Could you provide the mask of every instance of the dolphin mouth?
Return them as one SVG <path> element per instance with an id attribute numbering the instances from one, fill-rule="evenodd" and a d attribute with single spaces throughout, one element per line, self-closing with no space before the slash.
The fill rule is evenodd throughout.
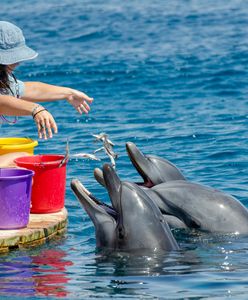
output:
<path id="1" fill-rule="evenodd" d="M 148 158 L 137 148 L 135 144 L 131 142 L 127 142 L 126 145 L 126 150 L 131 161 L 133 165 L 141 177 L 143 178 L 144 182 L 139 182 L 135 184 L 149 188 L 150 188 L 154 186 L 154 184 L 147 173 L 145 169 L 146 169 L 145 166 L 149 164 Z M 139 164 L 138 162 L 139 160 Z"/>
<path id="2" fill-rule="evenodd" d="M 81 195 L 82 197 L 83 195 L 84 201 L 91 202 L 91 205 L 95 207 L 96 208 L 100 207 L 100 208 L 104 209 L 106 213 L 112 217 L 117 221 L 118 219 L 118 213 L 112 206 L 105 203 L 94 196 L 78 179 L 73 179 L 71 182 L 71 187 L 73 191 L 77 196 L 79 199 Z"/>

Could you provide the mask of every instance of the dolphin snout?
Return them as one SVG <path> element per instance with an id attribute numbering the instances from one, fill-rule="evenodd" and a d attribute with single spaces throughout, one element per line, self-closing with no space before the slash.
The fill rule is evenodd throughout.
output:
<path id="1" fill-rule="evenodd" d="M 71 184 L 70 185 L 73 190 L 73 192 L 76 188 L 76 186 L 77 188 L 79 184 L 79 180 L 74 178 L 74 179 L 71 180 Z"/>
<path id="2" fill-rule="evenodd" d="M 126 149 L 130 158 L 137 160 L 138 159 L 144 159 L 145 157 L 143 153 L 139 150 L 135 144 L 131 142 L 127 142 L 126 145 Z"/>
<path id="3" fill-rule="evenodd" d="M 102 170 L 99 168 L 95 168 L 94 171 L 94 176 L 97 182 L 101 184 L 102 186 L 106 187 L 106 185 L 104 179 Z"/>

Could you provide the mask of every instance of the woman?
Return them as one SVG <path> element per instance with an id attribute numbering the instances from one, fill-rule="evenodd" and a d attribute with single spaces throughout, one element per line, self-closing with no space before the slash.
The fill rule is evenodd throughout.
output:
<path id="1" fill-rule="evenodd" d="M 18 66 L 20 62 L 33 59 L 37 57 L 38 53 L 33 50 L 26 45 L 22 30 L 13 24 L 5 21 L 0 21 L 0 112 L 1 118 L 7 122 L 7 116 L 20 116 L 31 115 L 37 126 L 38 134 L 39 138 L 52 138 L 53 132 L 57 134 L 57 125 L 51 113 L 41 105 L 35 102 L 48 102 L 62 99 L 66 99 L 80 114 L 84 113 L 88 113 L 90 109 L 89 105 L 94 100 L 83 93 L 74 89 L 46 84 L 39 82 L 23 82 L 16 79 L 13 73 L 14 69 Z M 15 157 L 24 155 L 24 153 L 14 153 L 0 156 L 0 167 L 7 166 L 11 166 Z"/>

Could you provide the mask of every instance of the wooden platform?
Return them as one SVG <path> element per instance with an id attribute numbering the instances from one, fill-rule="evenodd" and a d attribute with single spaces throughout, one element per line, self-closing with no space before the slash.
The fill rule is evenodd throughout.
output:
<path id="1" fill-rule="evenodd" d="M 60 212 L 47 214 L 31 214 L 28 226 L 26 228 L 15 230 L 0 230 L 0 253 L 7 252 L 12 249 L 20 248 L 39 245 L 56 236 L 64 233 L 66 229 L 68 213 L 65 207 Z"/>

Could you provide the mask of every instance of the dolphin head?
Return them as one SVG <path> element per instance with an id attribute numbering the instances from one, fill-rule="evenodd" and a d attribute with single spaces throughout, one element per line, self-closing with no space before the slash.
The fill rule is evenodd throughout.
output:
<path id="1" fill-rule="evenodd" d="M 168 225 L 165 221 L 159 209 L 141 188 L 137 185 L 133 183 L 123 181 L 122 183 L 113 168 L 106 163 L 103 167 L 103 176 L 111 201 L 113 209 L 117 212 L 116 239 L 116 243 L 119 249 L 126 250 L 137 250 L 144 249 L 154 251 L 164 250 L 167 251 L 179 248 L 173 236 Z"/>
<path id="2" fill-rule="evenodd" d="M 116 212 L 112 208 L 96 199 L 83 185 L 78 179 L 73 179 L 71 182 L 71 187 L 74 193 L 81 204 L 91 219 L 95 227 L 96 243 L 97 248 L 107 248 L 111 249 L 115 248 L 115 235 L 117 223 L 116 221 L 117 219 Z"/>
<path id="3" fill-rule="evenodd" d="M 153 186 L 167 181 L 178 180 L 185 180 L 185 178 L 178 168 L 173 164 L 169 161 L 159 157 L 151 155 L 145 155 L 139 150 L 135 144 L 131 142 L 126 142 L 126 149 L 129 157 L 132 163 L 136 169 L 143 179 L 145 183 L 139 184 L 148 187 L 153 187 Z"/>

